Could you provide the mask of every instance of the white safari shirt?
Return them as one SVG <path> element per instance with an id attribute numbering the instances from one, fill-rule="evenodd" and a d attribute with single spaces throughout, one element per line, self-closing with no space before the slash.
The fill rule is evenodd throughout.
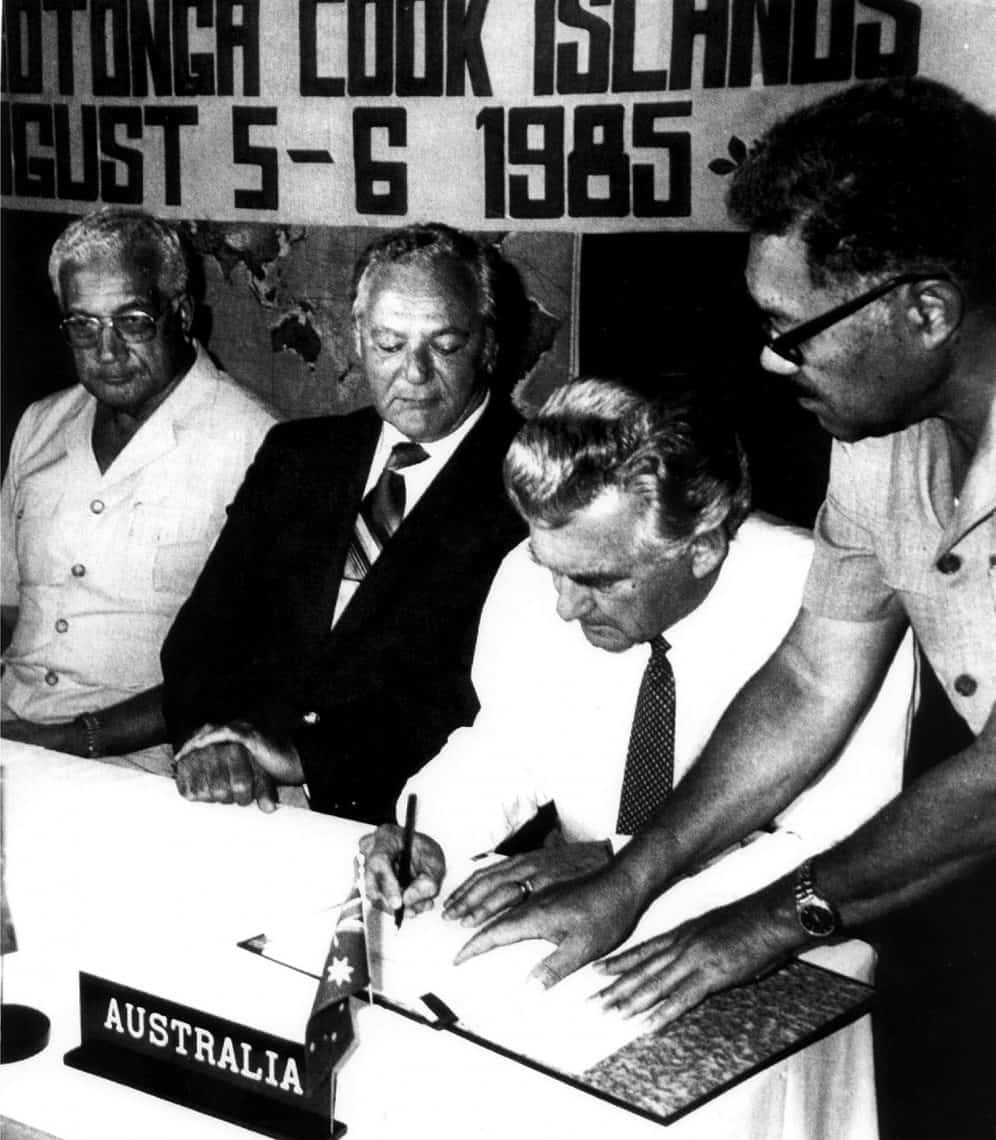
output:
<path id="1" fill-rule="evenodd" d="M 19 423 L 2 487 L 2 604 L 19 609 L 13 640 L 4 656 L 1 715 L 45 723 L 69 719 L 84 711 L 109 706 L 162 682 L 158 652 L 173 618 L 191 590 L 224 521 L 225 511 L 274 417 L 256 398 L 217 369 L 199 345 L 194 366 L 102 475 L 94 457 L 91 436 L 97 401 L 78 385 L 30 405 Z"/>

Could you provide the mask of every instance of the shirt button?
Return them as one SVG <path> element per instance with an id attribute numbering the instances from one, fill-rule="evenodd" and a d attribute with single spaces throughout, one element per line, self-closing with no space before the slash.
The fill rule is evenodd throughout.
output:
<path id="1" fill-rule="evenodd" d="M 957 693 L 965 697 L 970 697 L 977 691 L 978 684 L 975 678 L 967 674 L 961 674 L 954 680 L 954 687 Z"/>
<path id="2" fill-rule="evenodd" d="M 103 512 L 105 505 L 103 501 L 95 498 L 90 504 L 90 508 L 93 513 L 98 515 Z"/>
<path id="3" fill-rule="evenodd" d="M 71 572 L 74 577 L 79 578 L 83 577 L 86 573 L 86 567 L 82 564 L 74 564 L 71 569 Z"/>
<path id="4" fill-rule="evenodd" d="M 69 629 L 68 620 L 61 618 L 55 622 L 55 630 L 60 633 L 64 633 Z"/>
<path id="5" fill-rule="evenodd" d="M 44 678 L 46 684 L 50 686 L 55 686 L 59 680 L 58 674 L 53 671 L 47 671 Z"/>
<path id="6" fill-rule="evenodd" d="M 939 559 L 936 564 L 937 568 L 941 573 L 946 575 L 954 573 L 960 569 L 961 565 L 961 558 L 952 552 L 948 552 Z"/>
<path id="7" fill-rule="evenodd" d="M 991 554 L 989 560 L 989 564 L 991 568 L 996 568 L 996 554 Z"/>

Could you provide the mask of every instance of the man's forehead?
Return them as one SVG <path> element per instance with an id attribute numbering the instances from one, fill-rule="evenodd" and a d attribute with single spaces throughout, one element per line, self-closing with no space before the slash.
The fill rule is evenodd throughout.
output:
<path id="1" fill-rule="evenodd" d="M 453 258 L 443 258 L 427 262 L 404 261 L 387 263 L 376 269 L 370 283 L 370 304 L 375 305 L 387 294 L 441 305 L 458 305 L 473 312 L 475 308 L 477 283 L 469 267 Z"/>
<path id="2" fill-rule="evenodd" d="M 127 295 L 143 300 L 155 300 L 158 295 L 158 266 L 153 258 L 127 254 L 109 254 L 82 262 L 66 262 L 60 272 L 60 281 L 63 297 L 108 293 Z"/>
<path id="3" fill-rule="evenodd" d="M 777 315 L 790 312 L 792 304 L 797 302 L 800 294 L 811 292 L 814 288 L 809 271 L 805 244 L 799 236 L 792 232 L 782 235 L 752 235 L 745 273 L 747 287 L 755 303 L 767 312 Z"/>
<path id="4" fill-rule="evenodd" d="M 638 559 L 639 541 L 646 525 L 646 512 L 643 504 L 632 494 L 612 488 L 604 492 L 587 506 L 576 512 L 560 526 L 550 526 L 538 520 L 530 520 L 529 548 L 534 559 L 552 570 L 575 576 L 620 573 L 634 566 Z"/>

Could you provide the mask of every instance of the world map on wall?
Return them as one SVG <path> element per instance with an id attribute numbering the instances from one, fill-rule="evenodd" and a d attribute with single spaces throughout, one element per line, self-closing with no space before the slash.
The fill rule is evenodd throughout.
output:
<path id="1" fill-rule="evenodd" d="M 183 226 L 201 265 L 203 276 L 198 334 L 227 371 L 289 416 L 345 413 L 369 403 L 369 394 L 353 353 L 349 292 L 353 266 L 360 253 L 380 231 L 367 229 L 192 221 Z M 573 243 L 567 234 L 506 234 L 490 236 L 520 278 L 527 310 L 516 349 L 512 376 L 529 403 L 567 375 L 569 352 L 569 324 Z"/>

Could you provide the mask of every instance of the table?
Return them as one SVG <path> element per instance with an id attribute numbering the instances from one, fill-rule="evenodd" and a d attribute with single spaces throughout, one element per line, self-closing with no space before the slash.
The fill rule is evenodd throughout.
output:
<path id="1" fill-rule="evenodd" d="M 186 803 L 165 778 L 20 745 L 4 744 L 5 876 L 19 950 L 2 958 L 4 998 L 40 1007 L 52 1020 L 51 1043 L 36 1057 L 0 1068 L 0 1103 L 10 1134 L 20 1135 L 13 1121 L 64 1140 L 134 1139 L 247 1140 L 257 1134 L 63 1066 L 62 1055 L 79 1042 L 78 975 L 80 968 L 292 1039 L 302 1036 L 314 983 L 237 948 L 235 943 L 285 918 L 335 902 L 348 893 L 353 850 L 367 826 L 288 807 L 266 816 L 257 809 Z M 544 1137 L 701 1140 L 876 1136 L 868 1017 L 744 1081 L 666 1128 L 452 1034 L 437 1031 L 377 1006 L 362 1006 L 355 1017 L 358 1045 L 340 1072 L 336 1113 L 356 1140 L 381 1140 L 396 1136 L 468 1140 Z"/>

